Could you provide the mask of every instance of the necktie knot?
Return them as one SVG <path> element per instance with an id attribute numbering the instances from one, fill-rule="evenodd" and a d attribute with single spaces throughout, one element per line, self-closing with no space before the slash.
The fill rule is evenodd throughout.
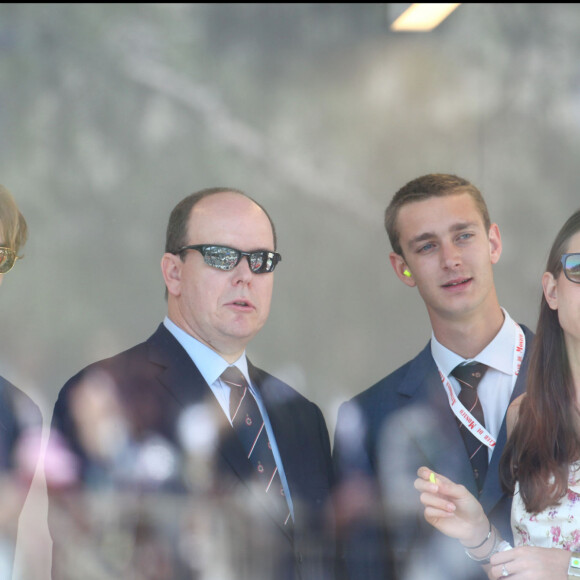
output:
<path id="1" fill-rule="evenodd" d="M 458 381 L 460 384 L 461 388 L 468 387 L 476 390 L 480 382 L 488 369 L 488 366 L 482 363 L 463 363 L 455 367 L 451 373 Z"/>
<path id="2" fill-rule="evenodd" d="M 232 387 L 235 386 L 240 387 L 244 387 L 246 383 L 245 379 L 241 371 L 235 366 L 228 366 L 225 370 L 220 376 L 221 381 L 222 380 Z"/>
<path id="3" fill-rule="evenodd" d="M 230 387 L 230 402 L 229 406 L 230 412 L 230 417 L 233 421 L 245 392 L 247 387 L 247 383 L 241 371 L 236 366 L 230 366 L 220 375 L 220 379 Z"/>

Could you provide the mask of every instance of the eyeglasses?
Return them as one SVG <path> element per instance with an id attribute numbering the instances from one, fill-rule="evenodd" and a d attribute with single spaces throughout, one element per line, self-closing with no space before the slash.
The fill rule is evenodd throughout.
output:
<path id="1" fill-rule="evenodd" d="M 0 247 L 0 274 L 6 273 L 10 271 L 14 265 L 17 258 L 16 253 L 11 248 L 5 247 Z"/>
<path id="2" fill-rule="evenodd" d="M 210 266 L 222 270 L 231 270 L 238 265 L 243 256 L 247 258 L 249 266 L 252 272 L 257 274 L 268 273 L 273 271 L 282 258 L 279 253 L 264 250 L 260 250 L 252 252 L 244 252 L 227 246 L 211 245 L 189 245 L 179 249 L 173 254 L 180 254 L 185 251 L 190 250 L 194 250 L 199 251 L 202 255 L 205 263 Z"/>
<path id="3" fill-rule="evenodd" d="M 562 255 L 561 260 L 565 277 L 569 280 L 574 283 L 580 283 L 580 253 L 567 253 Z"/>

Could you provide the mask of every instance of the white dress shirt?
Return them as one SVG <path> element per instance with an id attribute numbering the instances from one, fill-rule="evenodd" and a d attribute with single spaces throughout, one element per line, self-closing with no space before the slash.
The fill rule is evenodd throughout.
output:
<path id="1" fill-rule="evenodd" d="M 485 364 L 489 367 L 478 386 L 478 395 L 481 402 L 485 419 L 485 428 L 496 440 L 515 386 L 514 367 L 514 351 L 516 344 L 516 332 L 515 325 L 506 310 L 502 308 L 505 318 L 502 326 L 496 336 L 481 352 L 471 359 L 465 359 L 442 345 L 432 333 L 431 344 L 431 353 L 440 369 L 449 379 L 457 396 L 461 389 L 457 380 L 450 374 L 458 364 L 475 361 Z M 494 450 L 488 448 L 488 460 Z"/>

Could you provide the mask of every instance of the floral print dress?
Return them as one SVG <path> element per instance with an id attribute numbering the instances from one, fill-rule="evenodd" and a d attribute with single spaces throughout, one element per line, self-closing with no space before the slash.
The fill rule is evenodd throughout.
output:
<path id="1" fill-rule="evenodd" d="M 519 486 L 516 482 L 511 515 L 511 523 L 515 546 L 526 545 L 549 548 L 560 548 L 570 551 L 580 551 L 580 461 L 571 466 L 567 493 L 556 506 L 552 506 L 537 514 L 531 514 L 526 511 L 519 492 Z"/>

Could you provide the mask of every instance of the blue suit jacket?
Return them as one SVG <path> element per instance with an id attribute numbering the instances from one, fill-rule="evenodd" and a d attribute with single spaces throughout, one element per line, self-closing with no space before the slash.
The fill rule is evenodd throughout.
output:
<path id="1" fill-rule="evenodd" d="M 179 546 L 188 530 L 171 528 L 171 522 L 181 522 L 189 509 L 203 546 L 214 546 L 216 557 L 236 562 L 238 578 L 284 578 L 325 579 L 333 576 L 332 528 L 327 517 L 333 473 L 328 432 L 320 409 L 283 382 L 250 364 L 250 375 L 266 406 L 285 470 L 295 510 L 295 525 L 292 533 L 280 526 L 261 500 L 263 491 L 255 489 L 252 466 L 213 393 L 184 349 L 161 324 L 147 341 L 111 358 L 91 365 L 69 380 L 60 393 L 54 409 L 50 441 L 57 447 L 64 442 L 79 463 L 78 486 L 92 492 L 110 488 L 120 493 L 147 494 L 145 506 L 151 508 L 169 495 L 177 500 L 170 503 L 160 536 Z M 89 424 L 92 415 L 81 416 L 75 409 L 87 392 L 97 396 L 102 388 L 121 410 L 127 438 L 104 457 L 87 444 L 87 435 L 97 431 L 98 425 Z M 59 509 L 70 511 L 71 490 L 52 489 L 49 481 L 49 523 L 55 547 L 53 554 L 53 579 L 67 577 L 68 570 L 58 570 L 66 542 L 65 531 L 59 525 Z M 177 468 L 162 480 L 158 477 L 145 478 L 140 460 L 147 446 L 159 450 L 159 465 L 166 465 L 171 456 Z M 187 553 L 174 555 L 173 570 L 168 576 L 173 580 L 196 577 L 191 565 L 180 560 L 204 561 L 193 546 Z M 115 570 L 114 578 L 125 577 L 123 571 Z M 101 561 L 110 556 L 99 554 Z"/>
<path id="2" fill-rule="evenodd" d="M 42 426 L 42 417 L 39 407 L 23 392 L 0 376 L 0 493 L 5 494 L 5 485 L 11 498 L 11 509 L 8 514 L 4 514 L 0 535 L 3 539 L 3 547 L 6 551 L 6 555 L 13 556 L 16 543 L 19 518 L 30 488 L 40 453 Z M 27 455 L 25 465 L 19 465 L 18 453 L 22 451 L 19 447 L 24 437 L 30 437 L 25 447 Z M 16 484 L 20 491 L 16 494 L 11 488 Z"/>
<path id="3" fill-rule="evenodd" d="M 428 344 L 418 356 L 340 407 L 335 435 L 334 458 L 339 490 L 357 483 L 360 494 L 357 510 L 350 510 L 340 531 L 344 547 L 344 556 L 352 580 L 419 578 L 428 571 L 429 580 L 444 579 L 488 578 L 479 567 L 468 560 L 456 541 L 446 538 L 424 521 L 418 493 L 413 486 L 418 467 L 425 465 L 465 486 L 477 497 L 477 488 L 467 453 Z M 479 499 L 487 514 L 506 539 L 512 539 L 510 524 L 511 496 L 502 491 L 498 473 L 499 462 L 506 440 L 506 423 L 503 419 L 482 492 Z M 526 351 L 511 401 L 524 392 L 526 372 L 533 333 L 523 326 L 526 339 Z M 339 517 L 345 506 L 338 505 Z"/>

